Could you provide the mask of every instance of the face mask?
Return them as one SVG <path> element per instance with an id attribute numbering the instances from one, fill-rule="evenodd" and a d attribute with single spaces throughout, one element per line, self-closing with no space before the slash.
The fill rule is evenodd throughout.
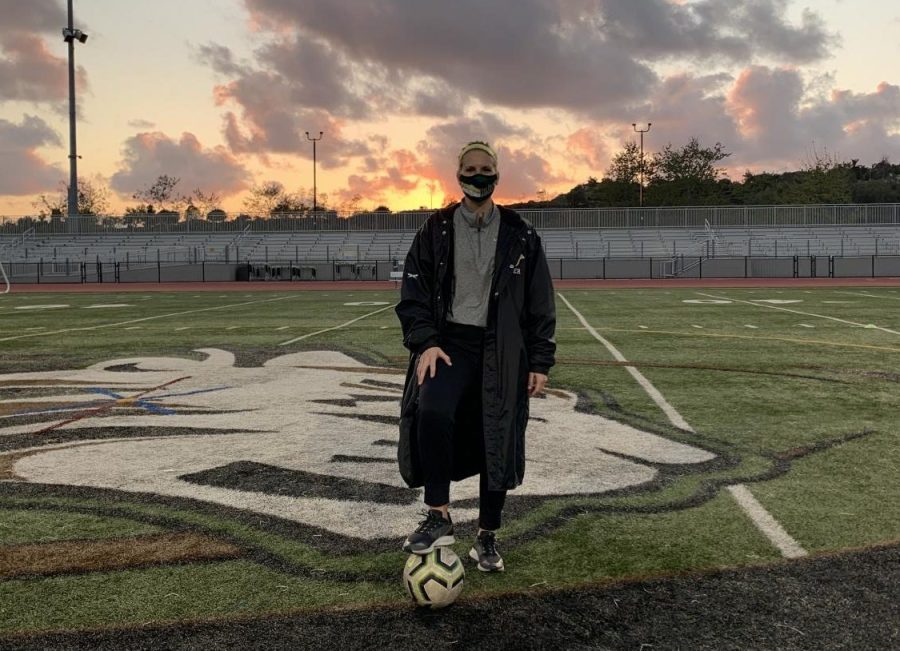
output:
<path id="1" fill-rule="evenodd" d="M 465 195 L 474 200 L 479 201 L 489 198 L 493 193 L 497 184 L 498 179 L 498 175 L 494 174 L 493 175 L 475 174 L 477 175 L 466 176 L 460 175 L 458 178 L 459 184 Z"/>

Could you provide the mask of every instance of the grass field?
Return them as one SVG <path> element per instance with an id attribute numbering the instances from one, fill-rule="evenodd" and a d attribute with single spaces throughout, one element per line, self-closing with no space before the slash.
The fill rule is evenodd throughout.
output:
<path id="1" fill-rule="evenodd" d="M 367 421 L 382 427 L 397 405 L 389 384 L 401 382 L 407 359 L 394 310 L 395 292 L 278 292 L 274 293 L 10 294 L 0 300 L 0 636 L 366 606 L 408 607 L 400 580 L 404 556 L 390 535 L 361 538 L 306 519 L 334 506 L 335 500 L 310 501 L 311 515 L 290 519 L 290 476 L 308 482 L 311 475 L 277 474 L 273 462 L 240 465 L 240 451 L 227 463 L 209 462 L 221 474 L 194 480 L 205 490 L 231 490 L 228 504 L 181 492 L 156 495 L 148 488 L 157 478 L 135 475 L 137 489 L 121 478 L 94 482 L 92 467 L 77 467 L 90 450 L 102 450 L 111 468 L 130 453 L 129 468 L 140 468 L 142 441 L 161 454 L 178 446 L 178 457 L 203 468 L 204 447 L 239 411 L 258 410 L 267 432 L 283 425 L 303 429 L 290 412 L 312 385 L 277 386 L 282 367 L 263 363 L 303 351 L 338 351 L 382 373 L 381 409 Z M 469 570 L 461 603 L 505 593 L 531 594 L 636 578 L 792 562 L 740 505 L 730 487 L 744 486 L 803 556 L 884 545 L 900 541 L 900 292 L 895 288 L 777 289 L 670 289 L 562 290 L 558 300 L 557 361 L 549 385 L 577 395 L 581 412 L 711 454 L 715 459 L 701 463 L 627 461 L 654 472 L 651 481 L 589 494 L 511 496 L 500 541 L 509 571 L 489 576 Z M 209 361 L 211 348 L 234 354 L 234 361 L 211 373 L 201 391 L 139 392 L 133 382 L 170 371 L 163 360 L 143 370 L 137 358 Z M 196 396 L 230 382 L 233 365 L 249 383 L 273 382 L 280 393 L 244 391 L 246 403 L 212 407 Z M 636 368 L 694 431 L 678 428 L 625 366 Z M 83 369 L 119 359 L 114 371 L 129 380 L 113 385 Z M 575 310 L 628 361 L 621 362 L 581 323 Z M 458 530 L 456 552 L 465 556 L 473 527 Z M 235 419 L 230 441 L 240 448 L 250 436 Z M 374 476 L 389 477 L 393 465 L 350 463 L 355 468 L 379 466 Z M 541 448 L 528 472 L 553 455 L 552 448 Z M 416 524 L 418 505 L 408 507 L 410 528 Z M 155 430 L 168 417 L 178 426 Z M 192 416 L 210 432 L 186 424 Z"/>

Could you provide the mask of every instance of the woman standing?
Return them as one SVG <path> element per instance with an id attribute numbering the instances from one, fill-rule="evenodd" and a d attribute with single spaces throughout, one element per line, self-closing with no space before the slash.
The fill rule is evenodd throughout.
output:
<path id="1" fill-rule="evenodd" d="M 406 258 L 400 300 L 396 310 L 403 328 L 404 344 L 412 353 L 401 407 L 399 457 L 400 473 L 410 487 L 424 486 L 425 517 L 403 543 L 404 550 L 421 555 L 455 542 L 450 509 L 449 483 L 480 473 L 479 530 L 470 554 L 482 571 L 503 571 L 504 565 L 495 542 L 507 491 L 522 483 L 525 469 L 525 437 L 530 397 L 542 392 L 555 359 L 555 309 L 552 282 L 539 236 L 528 222 L 512 210 L 496 205 L 491 197 L 499 181 L 498 156 L 487 143 L 476 141 L 463 146 L 458 157 L 457 178 L 464 195 L 462 201 L 435 213 L 421 227 Z"/>

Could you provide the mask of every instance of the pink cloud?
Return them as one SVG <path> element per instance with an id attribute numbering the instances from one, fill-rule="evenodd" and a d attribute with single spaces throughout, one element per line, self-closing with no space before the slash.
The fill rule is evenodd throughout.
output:
<path id="1" fill-rule="evenodd" d="M 58 57 L 51 53 L 43 39 L 38 35 L 19 32 L 5 34 L 0 40 L 3 54 L 0 58 L 0 100 L 21 100 L 33 102 L 55 102 L 68 98 L 68 76 L 66 59 Z M 79 88 L 83 89 L 87 82 L 86 75 L 83 69 L 78 68 Z"/>
<path id="2" fill-rule="evenodd" d="M 19 125 L 0 118 L 0 195 L 17 196 L 25 196 L 51 190 L 64 178 L 64 173 L 56 166 L 45 161 L 35 150 L 43 146 L 62 146 L 62 139 L 48 124 L 38 117 L 25 115 Z"/>
<path id="3" fill-rule="evenodd" d="M 187 194 L 197 187 L 208 193 L 213 192 L 226 196 L 233 195 L 249 187 L 250 175 L 233 155 L 224 147 L 204 148 L 195 135 L 185 132 L 178 141 L 160 132 L 147 132 L 138 134 L 125 141 L 123 148 L 123 160 L 118 171 L 111 177 L 111 187 L 118 192 L 127 195 L 150 185 L 162 174 L 181 178 L 178 190 Z"/>

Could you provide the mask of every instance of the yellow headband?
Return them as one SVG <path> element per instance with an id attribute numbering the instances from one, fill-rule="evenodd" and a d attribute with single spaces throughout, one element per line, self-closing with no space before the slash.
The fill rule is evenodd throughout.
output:
<path id="1" fill-rule="evenodd" d="M 498 158 L 496 153 L 490 145 L 484 142 L 476 141 L 475 142 L 471 142 L 464 146 L 459 153 L 458 160 L 459 165 L 461 166 L 463 157 L 469 152 L 475 150 L 479 150 L 484 152 L 491 156 L 496 167 L 498 162 Z"/>

